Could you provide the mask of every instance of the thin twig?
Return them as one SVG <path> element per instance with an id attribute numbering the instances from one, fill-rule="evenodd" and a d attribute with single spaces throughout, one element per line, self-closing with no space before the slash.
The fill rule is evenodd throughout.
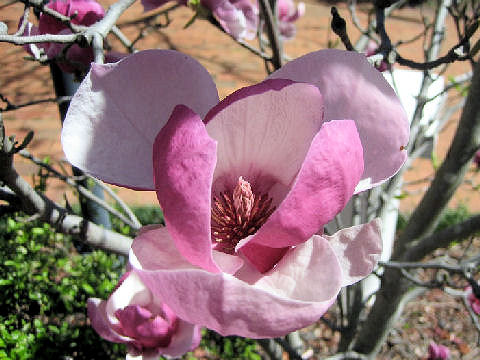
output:
<path id="1" fill-rule="evenodd" d="M 37 217 L 41 220 L 55 227 L 57 231 L 66 234 L 78 236 L 87 244 L 109 251 L 126 256 L 128 255 L 132 241 L 131 238 L 103 228 L 78 216 L 71 214 L 64 208 L 38 193 L 17 173 L 13 165 L 13 161 L 14 145 L 9 137 L 5 137 L 3 125 L 0 116 L 0 179 L 7 186 L 20 198 L 20 202 L 16 203 L 19 208 L 26 213 Z"/>
<path id="2" fill-rule="evenodd" d="M 69 177 L 62 174 L 47 164 L 36 158 L 27 151 L 22 149 L 19 154 L 35 163 L 37 165 L 47 170 L 47 171 L 67 184 L 73 187 L 82 195 L 86 198 L 94 202 L 103 208 L 126 224 L 130 226 L 133 230 L 138 230 L 141 226 L 138 221 L 136 222 L 132 221 L 119 212 L 103 200 L 96 196 L 92 193 L 86 188 L 80 185 Z"/>
<path id="3" fill-rule="evenodd" d="M 1 94 L 0 95 L 0 100 L 6 103 L 6 107 L 4 108 L 0 108 L 0 112 L 6 112 L 16 110 L 25 107 L 39 104 L 52 102 L 55 103 L 59 104 L 70 101 L 71 100 L 71 96 L 64 96 L 53 98 L 49 98 L 45 99 L 35 100 L 20 104 L 13 104 L 5 97 Z"/>
<path id="4" fill-rule="evenodd" d="M 138 219 L 128 205 L 126 205 L 124 201 L 113 191 L 111 187 L 107 186 L 106 184 L 99 180 L 88 174 L 85 174 L 85 176 L 92 180 L 111 196 L 121 208 L 127 215 L 134 224 L 139 229 L 142 225 Z"/>
<path id="5" fill-rule="evenodd" d="M 117 26 L 113 26 L 111 31 L 117 38 L 125 47 L 129 52 L 130 53 L 132 53 L 136 51 L 136 50 L 133 44 L 123 33 Z"/>
<path id="6" fill-rule="evenodd" d="M 54 34 L 56 35 L 49 34 L 45 34 L 29 36 L 21 36 L 11 35 L 5 34 L 7 35 L 0 35 L 0 42 L 6 42 L 11 43 L 17 45 L 23 45 L 27 44 L 48 42 L 63 43 L 74 43 L 79 38 L 79 34 Z"/>
<path id="7" fill-rule="evenodd" d="M 265 26 L 267 35 L 272 51 L 272 57 L 271 62 L 275 70 L 279 69 L 283 64 L 283 53 L 281 39 L 278 32 L 278 28 L 275 23 L 275 18 L 272 9 L 268 0 L 259 0 L 260 9 L 263 15 L 265 22 Z"/>

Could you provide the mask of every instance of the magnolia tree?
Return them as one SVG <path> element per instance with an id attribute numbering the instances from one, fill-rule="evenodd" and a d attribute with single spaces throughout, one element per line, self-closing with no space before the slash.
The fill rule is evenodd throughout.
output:
<path id="1" fill-rule="evenodd" d="M 157 359 L 160 355 L 177 357 L 199 346 L 201 327 L 223 334 L 258 339 L 269 357 L 277 359 L 279 347 L 293 359 L 308 358 L 297 331 L 319 320 L 331 308 L 337 315 L 334 322 L 324 319 L 341 336 L 335 358 L 374 358 L 406 302 L 419 294 L 418 288 L 437 287 L 463 298 L 478 330 L 476 315 L 480 312 L 480 289 L 475 279 L 480 254 L 470 253 L 460 259 L 432 258 L 434 251 L 470 237 L 480 229 L 479 215 L 434 233 L 440 216 L 461 182 L 480 145 L 480 66 L 476 61 L 480 4 L 475 1 L 437 0 L 434 4 L 434 17 L 425 20 L 423 62 L 402 57 L 401 43 L 392 43 L 385 20 L 407 1 L 376 0 L 372 5 L 368 24 L 358 19 L 355 1 L 350 1 L 351 25 L 332 7 L 331 28 L 346 49 L 322 49 L 292 60 L 283 51 L 282 42 L 295 38 L 295 21 L 305 13 L 305 5 L 287 0 L 272 1 L 226 0 L 179 1 L 173 5 L 164 0 L 141 0 L 145 11 L 163 8 L 152 16 L 161 16 L 183 5 L 192 8 L 192 19 L 223 30 L 234 41 L 264 61 L 268 74 L 263 82 L 240 89 L 220 101 L 215 82 L 205 68 L 193 57 L 173 50 L 136 50 L 135 39 L 128 39 L 115 24 L 135 1 L 119 0 L 106 10 L 94 0 L 60 0 L 48 2 L 22 0 L 26 8 L 15 29 L 3 25 L 0 41 L 20 46 L 36 61 L 51 65 L 54 80 L 62 79 L 74 89 L 53 99 L 63 105 L 72 98 L 64 117 L 61 141 L 67 160 L 73 165 L 76 176 L 68 177 L 26 152 L 31 133 L 19 144 L 5 134 L 2 122 L 0 164 L 2 212 L 20 211 L 53 225 L 60 232 L 76 235 L 84 243 L 128 257 L 127 270 L 108 299 L 90 298 L 87 305 L 91 326 L 106 340 L 127 344 L 127 358 Z M 454 139 L 425 194 L 391 247 L 396 228 L 390 217 L 397 213 L 404 172 L 414 159 L 423 154 L 455 110 L 462 109 Z M 78 190 L 82 201 L 96 206 L 97 213 L 107 214 L 107 222 L 89 214 L 87 205 L 79 216 L 36 191 L 16 172 L 13 160 L 16 155 L 28 158 Z M 121 200 L 116 208 L 102 200 L 101 193 L 78 180 L 86 176 L 130 189 L 155 191 L 167 225 L 142 226 Z M 452 62 L 466 61 L 471 69 L 432 94 L 432 86 Z M 108 216 L 115 216 L 138 232 L 134 240 L 109 229 Z M 453 19 L 459 41 L 447 51 L 441 51 L 447 19 Z M 456 103 L 430 105 L 459 88 L 469 89 Z M 432 342 L 428 350 L 430 359 L 447 359 L 450 350 Z M 107 37 L 111 33 L 125 46 L 125 53 L 110 52 Z M 361 281 L 374 271 L 380 282 L 373 291 Z M 13 104 L 2 95 L 4 113 L 29 104 Z M 435 269 L 431 282 L 418 276 L 418 270 Z M 348 33 L 356 26 L 362 35 L 354 45 Z M 434 276 L 439 270 L 457 277 L 440 279 Z M 398 70 L 397 64 L 421 71 Z M 431 117 L 425 115 L 429 106 L 435 110 Z"/>

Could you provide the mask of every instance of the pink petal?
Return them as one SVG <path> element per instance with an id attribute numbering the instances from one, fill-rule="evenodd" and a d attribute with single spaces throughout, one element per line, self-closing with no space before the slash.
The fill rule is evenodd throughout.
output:
<path id="1" fill-rule="evenodd" d="M 169 339 L 168 335 L 171 325 L 159 316 L 156 316 L 146 309 L 137 305 L 131 305 L 121 309 L 117 310 L 115 314 L 122 326 L 124 334 L 137 340 L 138 342 L 147 347 L 164 347 L 168 345 L 170 339 Z"/>
<path id="2" fill-rule="evenodd" d="M 379 72 L 369 64 L 363 55 L 352 52 L 330 49 L 311 53 L 288 63 L 283 67 L 272 74 L 269 78 L 291 79 L 295 81 L 303 81 L 318 86 L 324 98 L 325 104 L 325 120 L 340 119 L 353 119 L 356 123 L 364 149 L 365 167 L 361 182 L 357 188 L 356 193 L 372 187 L 384 181 L 396 173 L 406 159 L 406 151 L 402 148 L 407 145 L 409 137 L 409 127 L 407 118 L 404 110 L 393 90 Z"/>
<path id="3" fill-rule="evenodd" d="M 170 343 L 168 347 L 160 349 L 159 353 L 163 355 L 174 357 L 178 357 L 196 348 L 200 344 L 201 338 L 201 329 L 199 326 L 193 325 L 182 320 L 178 319 L 176 330 L 173 335 Z"/>
<path id="4" fill-rule="evenodd" d="M 370 274 L 380 258 L 382 250 L 381 223 L 380 219 L 375 219 L 368 223 L 340 230 L 332 236 L 323 236 L 330 244 L 339 260 L 343 273 L 343 281 L 342 286 L 348 286 L 362 279 L 369 274 Z"/>
<path id="5" fill-rule="evenodd" d="M 190 263 L 180 254 L 171 237 L 166 227 L 156 225 L 144 226 L 132 245 L 133 253 L 130 254 L 130 260 L 134 260 L 137 264 L 143 268 L 152 270 L 173 268 L 177 269 L 184 268 L 194 268 L 194 265 Z M 212 253 L 213 259 L 222 272 L 233 274 L 243 265 L 243 260 L 239 257 L 219 252 L 214 250 Z M 142 259 L 142 264 L 138 264 L 137 257 Z"/>
<path id="6" fill-rule="evenodd" d="M 192 263 L 212 272 L 219 271 L 213 260 L 211 253 L 212 249 L 210 231 L 212 178 L 216 160 L 216 142 L 210 138 L 200 117 L 184 105 L 178 105 L 174 110 L 168 122 L 158 134 L 153 147 L 154 178 L 158 199 L 162 207 L 168 230 L 178 249 L 182 255 Z"/>
<path id="7" fill-rule="evenodd" d="M 468 286 L 466 289 L 467 295 L 468 293 L 467 298 L 471 307 L 476 314 L 479 315 L 480 313 L 480 301 L 475 295 L 471 286 Z"/>
<path id="8" fill-rule="evenodd" d="M 135 268 L 140 267 L 144 269 L 151 270 L 186 269 L 197 268 L 186 260 L 180 253 L 170 235 L 166 227 L 155 225 L 151 226 L 143 227 L 142 230 L 134 240 L 132 246 L 129 258 L 131 264 Z"/>
<path id="9" fill-rule="evenodd" d="M 325 123 L 314 139 L 292 189 L 277 209 L 257 232 L 251 242 L 278 248 L 296 245 L 305 241 L 317 232 L 337 214 L 342 210 L 352 195 L 363 171 L 362 146 L 354 122 L 350 120 L 338 120 Z"/>
<path id="10" fill-rule="evenodd" d="M 72 23 L 79 25 L 90 26 L 103 18 L 105 13 L 104 9 L 98 2 L 91 0 L 59 0 L 48 3 L 48 7 L 66 16 L 72 17 Z M 62 29 L 67 29 L 67 26 L 56 19 L 42 12 L 39 19 L 39 29 L 41 34 L 47 34 L 45 33 L 55 34 L 59 33 Z"/>
<path id="11" fill-rule="evenodd" d="M 202 4 L 211 10 L 225 31 L 230 34 L 236 39 L 244 39 L 251 40 L 255 38 L 258 24 L 258 9 L 253 3 L 247 0 L 225 0 L 220 2 L 215 0 L 216 1 L 202 1 Z"/>
<path id="12" fill-rule="evenodd" d="M 219 101 L 214 82 L 206 70 L 195 60 L 186 55 L 171 50 L 147 50 L 132 55 L 115 64 L 94 65 L 72 100 L 62 131 L 62 143 L 66 156 L 72 164 L 107 182 L 140 189 L 154 189 L 152 159 L 152 148 L 156 135 L 165 124 L 175 106 L 179 104 L 186 104 L 203 117 L 211 107 Z"/>
<path id="13" fill-rule="evenodd" d="M 323 121 L 323 106 L 322 97 L 316 87 L 306 84 L 293 82 L 286 80 L 269 80 L 259 84 L 241 89 L 230 95 L 210 111 L 205 118 L 209 135 L 218 142 L 217 149 L 217 164 L 214 175 L 214 191 L 232 191 L 241 175 L 251 183 L 254 193 L 268 192 L 274 199 L 274 204 L 278 204 L 287 192 L 299 170 L 312 140 L 320 128 Z"/>
<path id="14" fill-rule="evenodd" d="M 254 338 L 282 336 L 292 331 L 310 324 L 315 321 L 325 312 L 335 299 L 341 285 L 341 270 L 332 249 L 323 238 L 308 242 L 293 249 L 285 256 L 275 268 L 264 276 L 259 275 L 260 279 L 253 285 L 227 274 L 207 272 L 201 269 L 171 269 L 154 271 L 134 269 L 153 293 L 163 301 L 181 318 L 189 322 L 208 327 L 224 335 L 234 334 Z M 142 240 L 137 238 L 137 248 L 142 248 Z M 253 268 L 249 272 L 256 272 Z"/>
<path id="15" fill-rule="evenodd" d="M 132 341 L 132 339 L 120 335 L 114 331 L 111 324 L 107 318 L 106 305 L 106 301 L 96 298 L 89 298 L 87 302 L 88 317 L 89 317 L 92 326 L 99 335 L 103 338 L 109 341 L 119 343 L 126 343 Z"/>
<path id="16" fill-rule="evenodd" d="M 172 0 L 142 0 L 141 3 L 143 7 L 145 12 L 156 9 L 157 8 L 171 1 Z M 187 0 L 178 0 L 176 2 L 182 5 L 187 5 Z"/>
<path id="17" fill-rule="evenodd" d="M 334 298 L 339 291 L 342 283 L 342 273 L 339 262 L 329 243 L 324 239 L 318 236 L 314 236 L 310 240 L 299 245 L 289 251 L 281 260 L 274 269 L 261 278 L 255 285 L 266 289 L 270 288 L 275 291 L 279 289 L 287 295 L 292 298 L 305 301 L 324 301 L 328 299 Z"/>
<path id="18" fill-rule="evenodd" d="M 93 49 L 90 47 L 83 48 L 76 44 L 74 44 L 67 50 L 66 57 L 66 61 L 57 61 L 57 63 L 62 70 L 63 71 L 72 73 L 78 71 L 86 72 L 90 66 L 91 62 L 93 62 Z M 66 45 L 61 43 L 51 43 L 46 50 L 46 54 L 49 59 L 53 59 L 59 55 L 62 52 Z M 69 29 L 65 29 L 61 31 L 60 30 L 59 34 L 71 34 L 71 31 Z"/>
<path id="19" fill-rule="evenodd" d="M 41 50 L 44 49 L 44 52 L 47 48 L 48 50 L 49 43 L 34 43 L 30 44 L 27 44 L 23 45 L 24 50 L 28 52 L 28 53 L 38 59 L 41 55 Z M 40 34 L 39 31 L 38 27 L 37 27 L 30 22 L 27 22 L 24 32 L 22 35 L 25 36 L 35 36 Z M 19 29 L 22 25 L 23 23 L 23 17 L 22 17 L 18 25 Z"/>
<path id="20" fill-rule="evenodd" d="M 263 273 L 271 269 L 285 254 L 288 251 L 289 247 L 279 248 L 275 248 L 264 246 L 260 244 L 255 243 L 251 242 L 248 242 L 239 249 L 240 253 L 247 258 L 250 263 L 255 266 L 256 269 L 262 273 Z"/>
<path id="21" fill-rule="evenodd" d="M 218 267 L 222 272 L 233 275 L 243 266 L 244 262 L 239 256 L 227 254 L 219 251 L 213 250 L 212 255 L 215 262 Z"/>

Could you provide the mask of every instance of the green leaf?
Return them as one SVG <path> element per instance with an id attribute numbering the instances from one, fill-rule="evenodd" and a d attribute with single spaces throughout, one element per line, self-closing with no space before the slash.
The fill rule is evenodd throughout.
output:
<path id="1" fill-rule="evenodd" d="M 83 283 L 82 286 L 83 290 L 88 294 L 90 295 L 94 295 L 95 293 L 95 291 L 92 286 L 87 283 Z"/>

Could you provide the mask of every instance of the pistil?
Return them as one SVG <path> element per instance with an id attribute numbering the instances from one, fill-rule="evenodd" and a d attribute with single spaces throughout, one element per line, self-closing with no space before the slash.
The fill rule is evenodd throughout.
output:
<path id="1" fill-rule="evenodd" d="M 254 194 L 249 182 L 240 177 L 237 184 L 232 192 L 227 191 L 214 196 L 213 199 L 211 215 L 212 223 L 211 229 L 212 241 L 217 243 L 216 249 L 232 255 L 239 241 L 256 232 L 266 221 L 276 208 L 272 204 L 272 200 L 267 193 L 263 194 Z"/>

